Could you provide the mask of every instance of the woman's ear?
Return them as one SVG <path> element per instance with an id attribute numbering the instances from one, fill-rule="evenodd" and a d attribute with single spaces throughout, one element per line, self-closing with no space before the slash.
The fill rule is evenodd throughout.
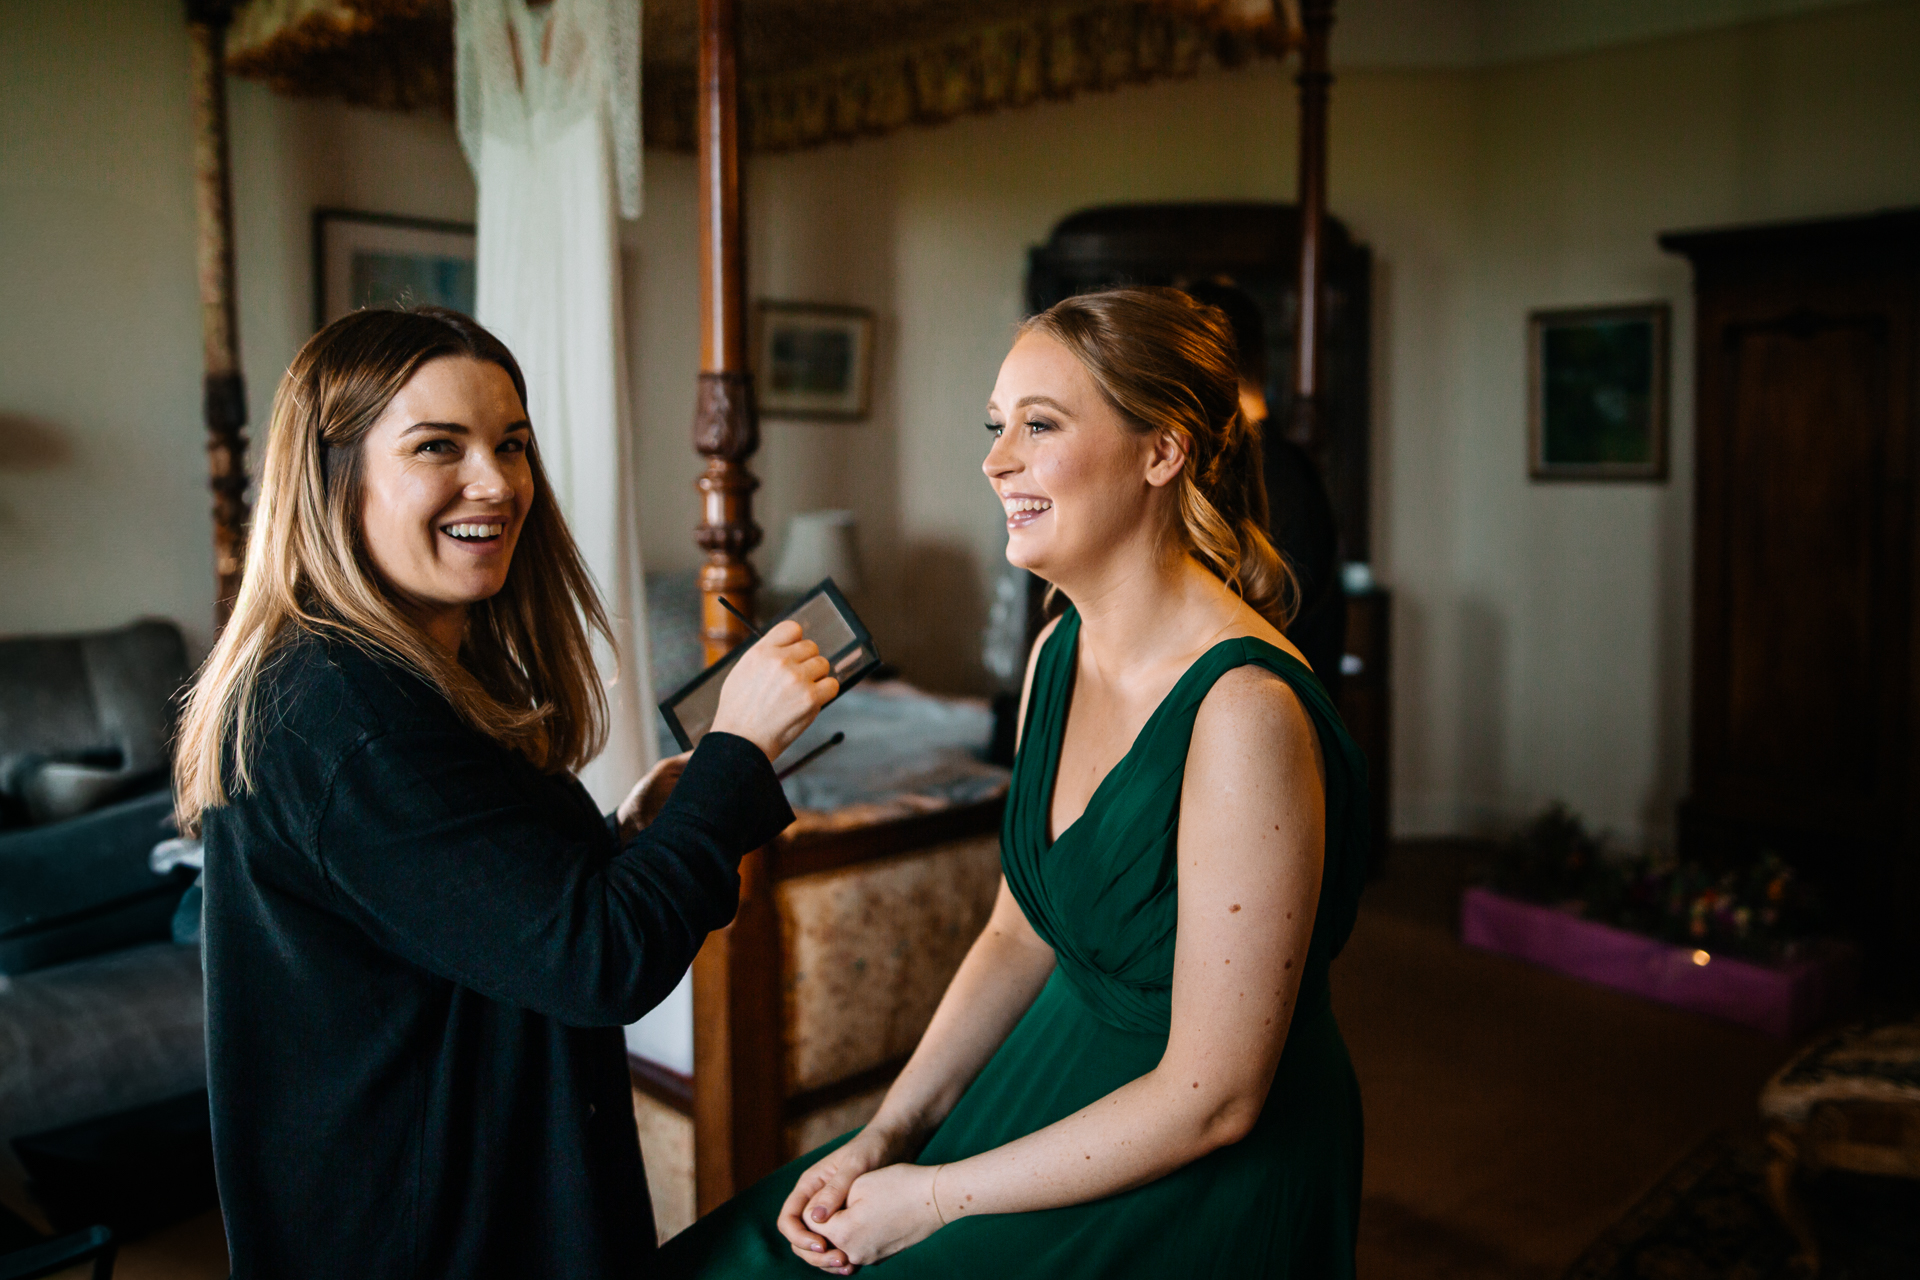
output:
<path id="1" fill-rule="evenodd" d="M 1187 461 L 1187 442 L 1175 432 L 1163 430 L 1154 434 L 1146 458 L 1146 481 L 1154 487 L 1163 487 L 1173 482 L 1181 473 Z"/>

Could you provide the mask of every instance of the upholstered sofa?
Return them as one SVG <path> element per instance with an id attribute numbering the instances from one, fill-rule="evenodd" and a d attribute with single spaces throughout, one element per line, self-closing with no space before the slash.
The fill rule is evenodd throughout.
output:
<path id="1" fill-rule="evenodd" d="M 0 640 L 0 1178 L 20 1179 L 12 1140 L 182 1095 L 204 1087 L 203 1013 L 197 948 L 172 943 L 170 923 L 193 874 L 182 869 L 155 875 L 148 862 L 153 846 L 173 834 L 167 768 L 175 696 L 190 674 L 182 636 L 170 622 L 143 621 L 111 632 Z"/>

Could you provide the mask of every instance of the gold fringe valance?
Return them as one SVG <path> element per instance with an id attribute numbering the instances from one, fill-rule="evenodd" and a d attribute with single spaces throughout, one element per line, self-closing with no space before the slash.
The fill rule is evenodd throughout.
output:
<path id="1" fill-rule="evenodd" d="M 1286 30 L 1276 24 L 1258 27 L 1234 26 L 1148 0 L 1112 4 L 1111 0 L 1043 11 L 936 42 L 864 55 L 835 65 L 742 78 L 741 137 L 750 151 L 773 152 L 889 132 L 914 124 L 929 124 L 1147 80 L 1192 75 L 1208 64 L 1235 66 L 1257 57 L 1283 55 L 1289 47 Z M 693 72 L 650 68 L 644 85 L 648 144 L 689 151 L 695 143 Z"/>
<path id="2" fill-rule="evenodd" d="M 1296 0 L 785 0 L 742 0 L 741 129 L 748 150 L 770 152 L 865 136 L 1147 80 L 1190 75 L 1209 65 L 1234 66 L 1258 57 L 1284 55 L 1298 40 Z M 328 97 L 380 108 L 452 110 L 453 88 L 450 0 L 248 0 L 229 39 L 229 69 L 292 96 Z M 649 145 L 690 152 L 695 146 L 694 0 L 645 0 L 644 133 Z"/>
<path id="3" fill-rule="evenodd" d="M 266 83 L 275 91 L 289 96 L 336 98 L 358 105 L 395 110 L 437 109 L 450 115 L 454 104 L 451 0 L 248 0 L 237 16 L 228 40 L 227 68 L 234 74 Z"/>

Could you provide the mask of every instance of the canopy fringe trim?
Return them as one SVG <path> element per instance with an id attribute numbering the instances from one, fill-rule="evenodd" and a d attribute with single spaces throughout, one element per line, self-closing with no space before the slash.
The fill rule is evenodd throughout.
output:
<path id="1" fill-rule="evenodd" d="M 1260 57 L 1282 56 L 1292 47 L 1287 28 L 1275 22 L 1255 25 L 1238 20 L 1231 5 L 1195 7 L 1145 0 L 1116 4 L 1110 1 L 1049 10 L 937 42 L 871 54 L 836 65 L 747 79 L 741 89 L 741 128 L 747 147 L 756 152 L 775 152 L 889 133 L 911 125 L 925 125 L 1159 79 L 1191 76 L 1211 66 L 1236 67 Z M 650 145 L 691 152 L 695 147 L 694 77 L 668 71 L 651 73 L 646 82 L 646 136 Z"/>
<path id="2" fill-rule="evenodd" d="M 859 37 L 887 28 L 885 4 L 876 3 L 873 18 L 847 34 L 847 56 L 807 67 L 743 67 L 740 108 L 743 144 L 754 152 L 775 152 L 864 137 L 1159 79 L 1189 77 L 1210 67 L 1238 67 L 1258 58 L 1283 56 L 1299 43 L 1297 0 L 1071 0 L 1036 4 L 1034 12 L 914 43 L 862 50 Z M 334 98 L 379 109 L 452 111 L 453 95 L 452 20 L 450 0 L 250 0 L 238 16 L 229 45 L 228 69 L 289 96 Z M 643 72 L 644 137 L 649 146 L 687 152 L 695 149 L 696 92 L 693 66 L 649 60 Z"/>

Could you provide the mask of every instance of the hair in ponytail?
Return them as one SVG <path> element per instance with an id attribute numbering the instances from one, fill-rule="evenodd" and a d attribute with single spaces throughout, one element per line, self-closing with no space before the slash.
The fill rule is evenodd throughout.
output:
<path id="1" fill-rule="evenodd" d="M 1043 333 L 1071 350 L 1130 429 L 1140 433 L 1167 432 L 1182 441 L 1188 459 L 1176 483 L 1179 525 L 1190 554 L 1278 629 L 1290 623 L 1299 601 L 1295 575 L 1269 539 L 1259 424 L 1249 422 L 1239 408 L 1239 379 L 1234 334 L 1225 314 L 1177 289 L 1134 287 L 1073 296 L 1024 322 L 1019 334 Z"/>

